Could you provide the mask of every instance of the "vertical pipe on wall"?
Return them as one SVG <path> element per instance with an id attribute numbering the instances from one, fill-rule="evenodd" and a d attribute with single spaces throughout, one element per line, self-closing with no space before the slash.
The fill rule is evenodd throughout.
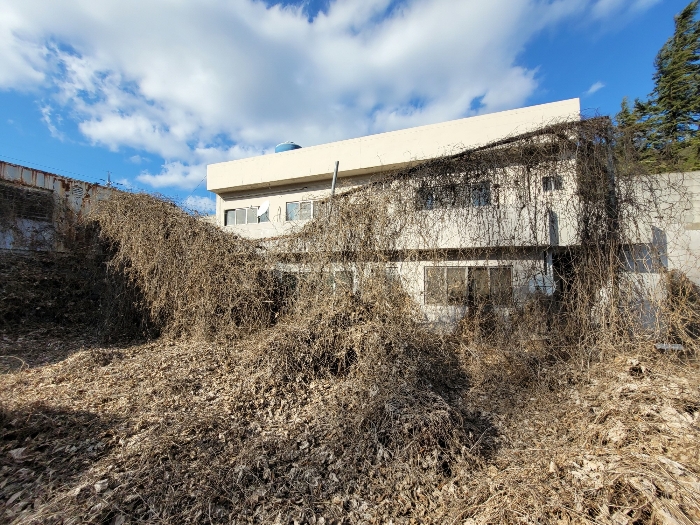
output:
<path id="1" fill-rule="evenodd" d="M 339 163 L 339 161 L 336 161 L 335 166 L 334 172 L 332 180 L 331 192 L 331 196 L 333 196 L 335 192 L 336 183 L 337 179 Z"/>

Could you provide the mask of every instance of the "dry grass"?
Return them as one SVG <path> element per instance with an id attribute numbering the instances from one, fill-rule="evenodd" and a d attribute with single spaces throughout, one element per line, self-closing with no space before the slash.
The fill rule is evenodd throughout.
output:
<path id="1" fill-rule="evenodd" d="M 60 363 L 2 376 L 0 399 L 5 410 L 2 428 L 2 495 L 6 504 L 2 520 L 12 523 L 230 523 L 412 523 L 693 523 L 700 519 L 699 433 L 700 375 L 697 364 L 631 348 L 583 369 L 568 363 L 545 364 L 491 349 L 478 354 L 456 350 L 457 362 L 450 363 L 450 378 L 423 377 L 410 353 L 356 361 L 349 374 L 277 375 L 280 363 L 272 361 L 258 369 L 240 364 L 251 356 L 244 346 L 161 341 L 125 348 L 84 348 Z M 4 344 L 17 354 L 38 341 Z M 23 449 L 16 460 L 9 453 Z"/>
<path id="2" fill-rule="evenodd" d="M 691 523 L 700 520 L 700 471 L 698 464 L 700 381 L 693 330 L 699 318 L 695 290 L 683 277 L 669 276 L 654 335 L 684 342 L 685 355 L 659 355 L 624 304 L 632 300 L 622 269 L 623 249 L 656 204 L 678 189 L 665 184 L 665 195 L 647 191 L 640 200 L 635 184 L 646 177 L 631 159 L 617 159 L 617 178 L 611 178 L 610 130 L 604 120 L 558 126 L 396 172 L 325 204 L 319 217 L 286 237 L 256 243 L 227 234 L 154 197 L 116 193 L 94 216 L 112 257 L 109 271 L 137 290 L 144 322 L 162 335 L 148 343 L 106 347 L 90 341 L 54 365 L 37 356 L 36 346 L 53 344 L 48 334 L 3 339 L 3 353 L 26 361 L 0 378 L 3 519 L 12 523 L 459 523 Z M 454 333 L 431 331 L 415 301 L 383 269 L 394 260 L 435 262 L 479 258 L 502 263 L 547 246 L 546 208 L 524 188 L 536 188 L 543 175 L 570 172 L 581 189 L 561 205 L 573 227 L 570 271 L 564 296 L 509 302 L 507 319 L 491 307 L 473 308 Z M 429 214 L 417 209 L 416 194 L 462 199 L 458 190 L 487 179 L 530 205 L 474 208 L 453 202 Z M 330 271 L 354 271 L 355 294 L 329 282 Z M 445 224 L 457 225 L 457 254 L 439 250 Z"/>

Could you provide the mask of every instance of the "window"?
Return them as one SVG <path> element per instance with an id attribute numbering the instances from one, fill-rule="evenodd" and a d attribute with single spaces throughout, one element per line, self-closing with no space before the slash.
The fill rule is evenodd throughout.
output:
<path id="1" fill-rule="evenodd" d="M 544 176 L 542 179 L 542 186 L 544 192 L 550 192 L 560 190 L 562 189 L 562 180 L 560 176 Z"/>
<path id="2" fill-rule="evenodd" d="M 490 180 L 476 183 L 470 185 L 471 202 L 472 206 L 477 207 L 487 206 L 491 204 L 492 201 L 491 196 L 491 185 Z"/>
<path id="3" fill-rule="evenodd" d="M 623 247 L 623 256 L 625 260 L 625 267 L 626 271 L 636 273 L 651 273 L 655 271 L 653 252 L 649 245 L 645 244 L 631 244 Z"/>
<path id="4" fill-rule="evenodd" d="M 427 210 L 442 208 L 464 207 L 465 203 L 464 192 L 464 186 L 457 184 L 447 184 L 442 186 L 426 187 L 420 188 L 418 193 L 419 197 L 419 208 Z"/>
<path id="5" fill-rule="evenodd" d="M 313 216 L 313 201 L 298 201 L 294 202 L 288 202 L 286 205 L 286 221 L 310 220 Z"/>
<path id="6" fill-rule="evenodd" d="M 431 305 L 471 305 L 488 303 L 501 306 L 510 304 L 512 297 L 512 267 L 425 267 L 425 303 Z"/>
<path id="7" fill-rule="evenodd" d="M 466 284 L 467 272 L 467 268 L 461 267 L 425 267 L 425 300 L 426 304 L 435 305 L 462 305 L 466 304 L 467 294 Z"/>
<path id="8" fill-rule="evenodd" d="M 480 207 L 492 204 L 492 186 L 490 181 L 482 181 L 466 185 L 455 183 L 432 187 L 428 186 L 424 186 L 418 189 L 417 196 L 417 204 L 419 209 L 428 210 L 443 208 L 464 208 L 468 206 Z"/>
<path id="9" fill-rule="evenodd" d="M 241 208 L 230 210 L 226 210 L 224 214 L 224 225 L 227 226 L 234 225 L 253 224 L 269 222 L 269 210 L 259 216 L 258 215 L 259 207 L 250 207 L 246 208 Z"/>
<path id="10" fill-rule="evenodd" d="M 326 283 L 329 288 L 335 292 L 344 293 L 353 293 L 354 289 L 354 275 L 352 271 L 346 270 L 340 270 L 336 271 L 328 271 L 326 278 Z"/>
<path id="11" fill-rule="evenodd" d="M 491 295 L 490 299 L 493 304 L 502 306 L 510 304 L 512 300 L 512 267 L 497 267 L 489 269 L 490 277 L 490 291 Z"/>

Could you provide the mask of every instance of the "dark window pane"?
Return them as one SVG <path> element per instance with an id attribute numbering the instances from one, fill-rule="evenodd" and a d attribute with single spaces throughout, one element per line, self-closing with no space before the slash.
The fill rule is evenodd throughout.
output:
<path id="1" fill-rule="evenodd" d="M 488 300 L 489 296 L 489 277 L 487 268 L 475 268 L 471 267 L 468 272 L 469 292 L 469 300 L 470 304 L 480 304 Z"/>
<path id="2" fill-rule="evenodd" d="M 491 204 L 491 185 L 489 181 L 485 181 L 471 185 L 471 198 L 472 206 L 477 207 L 486 206 Z"/>
<path id="3" fill-rule="evenodd" d="M 226 226 L 235 224 L 235 210 L 227 210 L 225 211 L 224 220 L 224 225 Z"/>
<path id="4" fill-rule="evenodd" d="M 634 245 L 634 255 L 636 266 L 636 271 L 639 273 L 649 273 L 653 271 L 653 263 L 652 252 L 649 246 L 645 244 Z"/>
<path id="5" fill-rule="evenodd" d="M 452 305 L 462 305 L 466 303 L 467 296 L 466 275 L 466 268 L 446 268 L 447 301 L 447 304 Z"/>
<path id="6" fill-rule="evenodd" d="M 298 220 L 307 220 L 312 218 L 312 201 L 304 201 L 299 203 L 299 209 Z"/>
<path id="7" fill-rule="evenodd" d="M 241 224 L 245 224 L 246 222 L 246 209 L 242 208 L 243 209 L 236 209 L 235 212 L 235 224 L 239 225 Z"/>
<path id="8" fill-rule="evenodd" d="M 542 178 L 543 192 L 549 192 L 562 189 L 562 180 L 560 176 L 546 176 Z"/>
<path id="9" fill-rule="evenodd" d="M 512 299 L 512 269 L 509 267 L 490 268 L 491 299 L 495 305 L 505 306 L 510 304 Z"/>
<path id="10" fill-rule="evenodd" d="M 425 197 L 424 205 L 424 209 L 429 210 L 431 210 L 435 208 L 435 194 L 432 192 L 428 192 Z"/>
<path id="11" fill-rule="evenodd" d="M 266 210 L 265 212 L 258 217 L 258 222 L 262 223 L 269 222 L 269 210 Z"/>
<path id="12" fill-rule="evenodd" d="M 441 267 L 425 267 L 425 303 L 432 305 L 442 305 L 446 303 L 446 294 L 445 269 Z"/>
<path id="13" fill-rule="evenodd" d="M 291 202 L 286 204 L 286 221 L 294 221 L 299 220 L 299 202 Z"/>

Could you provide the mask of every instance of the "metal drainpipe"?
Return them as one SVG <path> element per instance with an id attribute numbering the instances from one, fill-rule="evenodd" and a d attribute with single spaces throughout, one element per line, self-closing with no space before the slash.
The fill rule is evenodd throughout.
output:
<path id="1" fill-rule="evenodd" d="M 334 172 L 332 180 L 331 193 L 331 197 L 334 195 L 335 191 L 336 184 L 337 178 L 338 173 L 339 161 L 336 161 L 335 166 Z"/>

